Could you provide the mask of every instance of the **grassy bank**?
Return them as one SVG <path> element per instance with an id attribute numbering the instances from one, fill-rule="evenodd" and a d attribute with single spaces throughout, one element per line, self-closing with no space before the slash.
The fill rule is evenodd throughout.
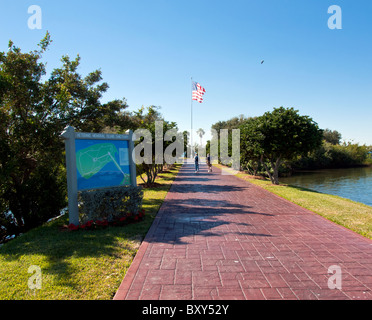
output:
<path id="1" fill-rule="evenodd" d="M 177 165 L 167 173 L 161 173 L 156 181 L 161 187 L 144 189 L 143 207 L 146 212 L 145 219 L 141 222 L 120 227 L 109 227 L 105 229 L 92 231 L 79 231 L 73 232 L 65 230 L 61 227 L 67 223 L 67 217 L 63 217 L 33 230 L 3 245 L 0 249 L 0 299 L 112 299 L 121 282 L 164 199 L 181 165 Z M 28 273 L 28 268 L 33 265 L 39 266 L 41 270 L 41 289 L 29 289 L 28 282 L 33 273 Z"/>
<path id="2" fill-rule="evenodd" d="M 320 193 L 316 191 L 308 189 L 285 184 L 278 185 L 274 185 L 269 181 L 255 178 L 240 171 L 236 176 L 260 187 L 303 207 L 328 219 L 357 233 L 368 238 L 372 239 L 372 207 L 347 199 L 332 195 Z M 215 165 L 220 168 L 224 167 L 220 165 Z"/>

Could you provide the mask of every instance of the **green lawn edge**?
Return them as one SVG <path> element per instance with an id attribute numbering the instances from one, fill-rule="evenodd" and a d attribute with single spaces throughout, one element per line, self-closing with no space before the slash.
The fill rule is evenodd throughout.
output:
<path id="1" fill-rule="evenodd" d="M 0 247 L 0 300 L 107 300 L 112 299 L 120 285 L 140 246 L 182 165 L 176 163 L 173 168 L 159 175 L 156 181 L 160 186 L 153 188 L 144 188 L 143 208 L 147 211 L 144 220 L 140 222 L 120 227 L 110 227 L 100 230 L 88 231 L 84 230 L 70 231 L 62 228 L 68 221 L 66 216 L 62 217 L 30 231 L 5 244 Z M 41 289 L 36 289 L 36 273 L 31 266 L 37 266 L 41 271 Z M 143 182 L 138 178 L 138 183 Z"/>

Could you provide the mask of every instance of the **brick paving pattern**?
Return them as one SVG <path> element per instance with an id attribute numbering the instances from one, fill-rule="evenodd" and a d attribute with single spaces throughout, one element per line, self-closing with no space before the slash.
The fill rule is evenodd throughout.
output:
<path id="1" fill-rule="evenodd" d="M 195 174 L 193 164 L 184 164 L 180 171 L 123 281 L 113 299 L 142 300 L 231 300 L 298 299 L 302 300 L 345 299 L 372 300 L 372 241 L 333 223 L 313 213 L 262 189 L 230 175 L 221 175 L 221 171 L 215 167 L 213 173 L 208 173 L 205 165 L 201 164 L 201 171 Z M 341 289 L 329 289 L 328 282 L 332 275 L 328 270 L 331 266 L 339 266 L 341 271 Z"/>

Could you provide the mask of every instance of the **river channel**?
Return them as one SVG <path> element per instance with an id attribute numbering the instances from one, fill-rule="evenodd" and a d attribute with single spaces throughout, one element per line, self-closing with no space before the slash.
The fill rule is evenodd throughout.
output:
<path id="1" fill-rule="evenodd" d="M 360 168 L 339 169 L 321 170 L 309 172 L 297 173 L 291 177 L 281 178 L 280 182 L 311 189 L 320 192 L 335 195 L 372 206 L 372 167 L 362 167 Z"/>

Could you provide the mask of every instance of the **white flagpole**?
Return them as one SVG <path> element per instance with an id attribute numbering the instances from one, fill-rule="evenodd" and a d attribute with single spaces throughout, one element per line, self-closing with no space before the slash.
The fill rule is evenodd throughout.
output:
<path id="1" fill-rule="evenodd" d="M 193 102 L 192 96 L 193 92 L 192 91 L 194 90 L 191 90 L 191 124 L 190 141 L 190 157 L 192 160 L 193 156 L 193 138 L 192 140 L 193 134 Z M 191 89 L 193 89 L 193 81 L 191 76 Z"/>

